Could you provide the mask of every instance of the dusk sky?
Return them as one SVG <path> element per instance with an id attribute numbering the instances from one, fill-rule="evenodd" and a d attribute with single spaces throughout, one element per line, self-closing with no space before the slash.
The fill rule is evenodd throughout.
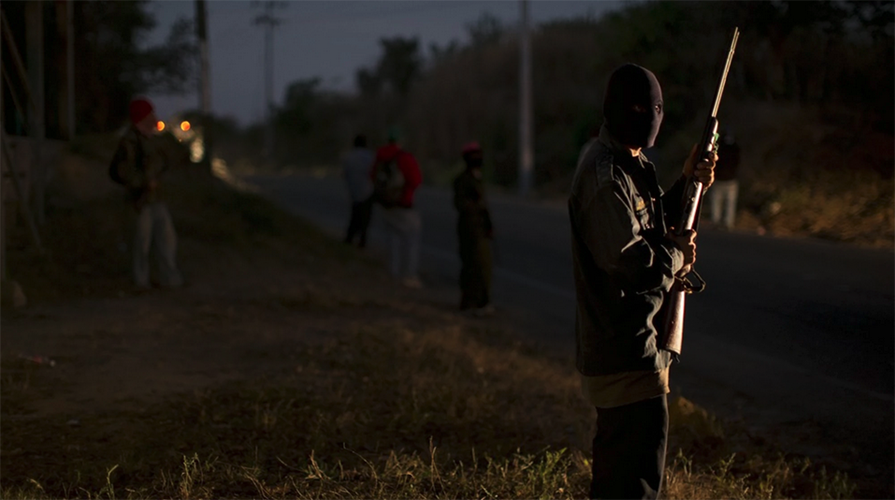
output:
<path id="1" fill-rule="evenodd" d="M 488 11 L 507 25 L 516 26 L 521 14 L 518 0 L 467 1 L 331 1 L 292 1 L 275 10 L 275 15 L 282 20 L 274 35 L 274 99 L 280 103 L 287 85 L 299 79 L 321 77 L 324 87 L 349 91 L 354 90 L 354 73 L 360 67 L 374 65 L 380 53 L 379 38 L 395 36 L 419 37 L 425 55 L 431 42 L 442 45 L 456 39 L 462 43 L 467 40 L 466 26 Z M 262 13 L 262 7 L 250 1 L 207 1 L 211 77 L 212 111 L 218 116 L 233 116 L 243 125 L 259 120 L 263 115 L 264 87 L 263 66 L 264 56 L 264 28 L 253 23 L 254 18 Z M 597 16 L 620 6 L 623 2 L 539 0 L 530 2 L 529 13 L 533 25 L 551 20 L 589 15 Z M 181 17 L 194 17 L 194 1 L 152 1 L 148 8 L 156 17 L 159 25 L 146 42 L 152 44 L 164 42 L 172 22 Z M 176 112 L 197 107 L 197 92 L 180 96 L 151 95 L 162 118 Z"/>

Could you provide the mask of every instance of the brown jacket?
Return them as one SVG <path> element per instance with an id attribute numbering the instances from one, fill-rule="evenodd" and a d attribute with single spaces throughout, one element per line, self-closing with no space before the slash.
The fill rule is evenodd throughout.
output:
<path id="1" fill-rule="evenodd" d="M 116 156 L 119 160 L 117 166 L 119 176 L 123 180 L 128 191 L 130 200 L 140 206 L 160 200 L 160 189 L 150 189 L 150 183 L 154 182 L 158 186 L 164 173 L 169 167 L 170 161 L 164 151 L 159 137 L 145 137 L 132 125 L 120 139 Z"/>
<path id="2" fill-rule="evenodd" d="M 574 176 L 568 204 L 572 235 L 573 270 L 577 297 L 576 331 L 577 347 L 577 368 L 582 374 L 591 376 L 634 371 L 659 371 L 670 365 L 670 353 L 659 351 L 656 344 L 657 324 L 661 323 L 660 309 L 677 272 L 683 267 L 683 252 L 667 237 L 667 221 L 674 220 L 674 209 L 680 210 L 683 182 L 679 180 L 666 195 L 658 185 L 655 168 L 642 153 L 639 157 L 632 157 L 629 151 L 615 141 L 604 127 L 599 136 L 582 155 Z"/>

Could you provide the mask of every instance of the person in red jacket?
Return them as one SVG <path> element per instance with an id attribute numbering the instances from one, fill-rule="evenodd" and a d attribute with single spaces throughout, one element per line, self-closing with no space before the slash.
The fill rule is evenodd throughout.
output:
<path id="1" fill-rule="evenodd" d="M 420 247 L 421 219 L 419 212 L 414 208 L 414 196 L 416 190 L 422 182 L 422 176 L 417 160 L 408 152 L 402 149 L 398 143 L 399 137 L 397 130 L 391 129 L 388 135 L 388 144 L 378 149 L 371 173 L 371 177 L 377 187 L 382 184 L 382 172 L 391 169 L 396 171 L 391 177 L 392 181 L 397 178 L 400 185 L 400 194 L 386 203 L 381 193 L 374 193 L 383 209 L 383 217 L 388 235 L 390 256 L 390 272 L 393 277 L 400 280 L 405 286 L 419 289 L 422 285 L 418 275 Z"/>

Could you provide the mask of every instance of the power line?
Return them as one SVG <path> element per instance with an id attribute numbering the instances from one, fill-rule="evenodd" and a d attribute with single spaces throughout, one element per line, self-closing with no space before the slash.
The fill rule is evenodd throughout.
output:
<path id="1" fill-rule="evenodd" d="M 209 62 L 209 55 L 207 29 L 207 17 L 206 0 L 196 0 L 196 13 L 197 35 L 200 53 L 200 71 L 199 100 L 200 108 L 203 114 L 203 120 L 205 120 L 211 111 L 210 77 Z"/>

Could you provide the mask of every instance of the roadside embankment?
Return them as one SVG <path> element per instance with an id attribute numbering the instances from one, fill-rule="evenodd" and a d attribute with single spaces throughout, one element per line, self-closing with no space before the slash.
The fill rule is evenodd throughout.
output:
<path id="1" fill-rule="evenodd" d="M 104 164 L 75 157 L 61 170 L 46 232 L 49 257 L 37 256 L 20 234 L 10 253 L 11 270 L 32 301 L 26 309 L 3 311 L 0 494 L 3 498 L 431 498 L 580 498 L 586 496 L 590 472 L 588 450 L 595 412 L 580 397 L 577 377 L 570 363 L 523 341 L 501 317 L 471 318 L 455 313 L 453 303 L 427 291 L 409 291 L 391 283 L 378 260 L 349 248 L 258 196 L 233 189 L 210 176 L 186 172 L 173 177 L 166 191 L 180 239 L 180 263 L 190 285 L 183 289 L 132 293 L 128 285 L 127 210 L 114 188 L 87 195 L 71 186 L 97 186 L 104 182 Z M 673 400 L 666 498 L 846 498 L 855 493 L 854 483 L 843 474 L 784 451 L 724 423 L 684 399 Z"/>

